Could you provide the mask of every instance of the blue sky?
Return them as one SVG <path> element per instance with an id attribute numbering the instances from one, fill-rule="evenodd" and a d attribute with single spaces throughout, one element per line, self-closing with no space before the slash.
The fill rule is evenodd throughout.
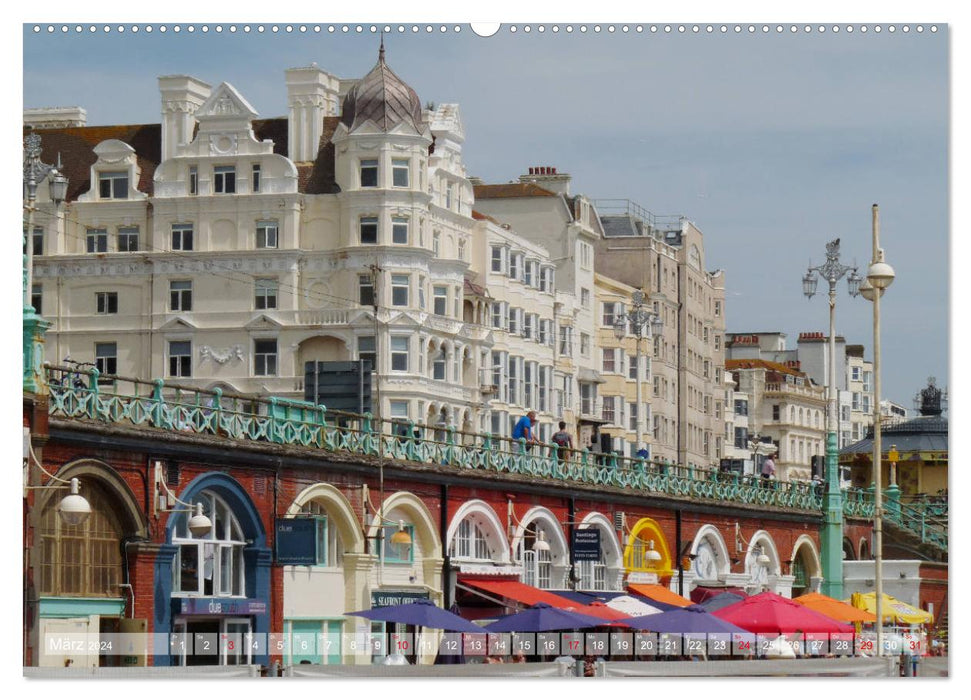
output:
<path id="1" fill-rule="evenodd" d="M 881 204 L 881 242 L 898 278 L 883 299 L 883 395 L 910 408 L 912 395 L 933 375 L 941 386 L 948 384 L 948 164 L 949 113 L 948 30 L 944 24 L 937 33 L 755 33 L 621 33 L 566 33 L 562 22 L 558 34 L 502 30 L 488 39 L 475 36 L 465 24 L 460 33 L 392 32 L 386 39 L 388 64 L 427 101 L 459 103 L 466 130 L 465 160 L 469 173 L 491 182 L 511 181 L 532 165 L 551 165 L 574 176 L 572 190 L 596 198 L 629 198 L 657 214 L 684 214 L 706 233 L 706 267 L 726 269 L 729 331 L 787 331 L 793 344 L 800 331 L 826 331 L 829 317 L 822 294 L 809 301 L 802 296 L 800 280 L 809 261 L 821 263 L 827 241 L 840 236 L 845 260 L 865 266 L 870 257 L 870 206 Z M 342 77 L 360 77 L 376 61 L 377 37 L 368 34 L 201 33 L 33 33 L 28 24 L 23 31 L 24 106 L 84 106 L 90 125 L 159 122 L 158 76 L 186 72 L 214 85 L 230 81 L 264 117 L 286 115 L 284 69 L 314 63 Z M 837 307 L 837 331 L 872 354 L 871 307 L 862 298 L 850 299 L 843 284 Z"/>

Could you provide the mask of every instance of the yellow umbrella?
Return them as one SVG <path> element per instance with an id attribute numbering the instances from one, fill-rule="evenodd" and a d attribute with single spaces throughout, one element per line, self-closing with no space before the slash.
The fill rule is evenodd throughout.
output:
<path id="1" fill-rule="evenodd" d="M 894 623 L 913 624 L 927 624 L 933 622 L 933 615 L 930 613 L 905 603 L 887 594 L 883 594 L 882 605 L 882 610 L 884 621 L 888 620 Z M 876 608 L 876 593 L 870 593 L 853 593 L 848 602 L 855 607 L 875 614 Z"/>

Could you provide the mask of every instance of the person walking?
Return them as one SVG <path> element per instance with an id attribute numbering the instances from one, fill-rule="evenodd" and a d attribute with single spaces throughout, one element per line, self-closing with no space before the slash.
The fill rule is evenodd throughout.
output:
<path id="1" fill-rule="evenodd" d="M 551 439 L 554 444 L 558 446 L 557 451 L 557 457 L 559 462 L 565 462 L 569 455 L 569 451 L 574 448 L 572 435 L 566 429 L 566 422 L 561 420 L 558 425 L 560 429 L 554 434 Z"/>

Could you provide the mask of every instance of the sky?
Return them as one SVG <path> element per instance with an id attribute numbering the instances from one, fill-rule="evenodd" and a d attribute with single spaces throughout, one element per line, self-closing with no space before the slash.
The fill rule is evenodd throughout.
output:
<path id="1" fill-rule="evenodd" d="M 468 173 L 491 183 L 514 180 L 532 165 L 550 165 L 573 176 L 571 191 L 594 198 L 629 199 L 658 215 L 684 214 L 704 232 L 707 270 L 725 269 L 728 332 L 786 332 L 792 348 L 800 331 L 828 331 L 825 282 L 811 301 L 802 295 L 801 279 L 809 263 L 822 264 L 827 241 L 841 238 L 843 262 L 865 268 L 871 257 L 871 204 L 880 204 L 881 244 L 897 278 L 882 300 L 882 395 L 912 410 L 914 396 L 930 375 L 948 386 L 949 298 L 949 29 L 942 23 L 936 32 L 859 32 L 790 32 L 734 30 L 653 32 L 622 29 L 580 32 L 578 24 L 559 23 L 560 32 L 503 28 L 490 38 L 478 37 L 463 23 L 459 31 L 399 31 L 396 23 L 385 39 L 388 65 L 426 101 L 459 103 L 465 129 L 464 160 Z M 215 86 L 224 81 L 234 85 L 263 118 L 287 115 L 284 69 L 313 63 L 341 77 L 362 77 L 376 62 L 378 37 L 366 31 L 304 32 L 238 31 L 202 32 L 198 22 L 196 32 L 136 32 L 61 32 L 23 28 L 23 106 L 83 106 L 90 125 L 159 122 L 158 76 L 187 73 Z M 841 281 L 836 309 L 838 334 L 872 354 L 872 306 L 860 297 L 852 299 Z"/>

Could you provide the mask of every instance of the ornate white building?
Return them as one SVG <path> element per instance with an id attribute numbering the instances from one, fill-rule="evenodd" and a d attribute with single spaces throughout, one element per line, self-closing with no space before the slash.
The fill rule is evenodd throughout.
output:
<path id="1" fill-rule="evenodd" d="M 456 104 L 423 111 L 417 94 L 388 68 L 382 49 L 377 65 L 360 81 L 342 81 L 314 65 L 285 71 L 290 118 L 260 120 L 254 108 L 227 82 L 215 88 L 189 75 L 160 77 L 162 124 L 126 127 L 87 127 L 73 123 L 64 128 L 42 109 L 25 113 L 25 124 L 41 130 L 46 161 L 61 152 L 72 190 L 64 207 L 40 206 L 33 237 L 35 302 L 53 325 L 47 339 L 52 358 L 93 362 L 103 374 L 181 379 L 187 384 L 236 392 L 303 398 L 306 362 L 366 359 L 376 361 L 373 410 L 382 416 L 448 424 L 468 430 L 487 428 L 489 393 L 484 392 L 479 370 L 492 368 L 490 309 L 467 277 L 474 251 L 483 248 L 487 227 L 472 218 L 472 190 L 462 162 L 463 127 Z"/>

